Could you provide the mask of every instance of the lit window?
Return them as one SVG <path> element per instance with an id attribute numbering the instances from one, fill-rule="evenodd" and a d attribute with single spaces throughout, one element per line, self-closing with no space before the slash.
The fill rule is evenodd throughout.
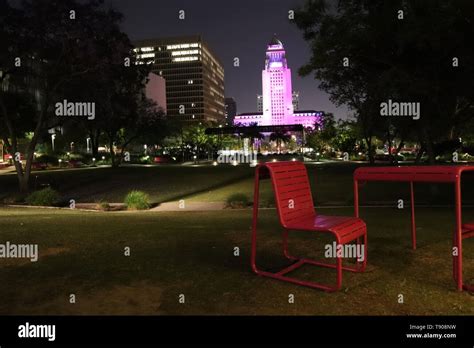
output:
<path id="1" fill-rule="evenodd" d="M 176 62 L 191 61 L 197 61 L 198 59 L 198 57 L 194 56 L 190 56 L 192 57 L 180 57 L 174 58 L 173 57 L 172 62 Z"/>
<path id="2" fill-rule="evenodd" d="M 186 50 L 182 51 L 174 51 L 172 52 L 172 56 L 184 56 L 188 55 L 199 54 L 199 50 Z"/>

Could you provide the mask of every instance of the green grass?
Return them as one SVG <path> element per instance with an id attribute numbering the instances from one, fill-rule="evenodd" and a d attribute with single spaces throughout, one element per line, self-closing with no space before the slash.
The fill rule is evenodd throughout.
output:
<path id="1" fill-rule="evenodd" d="M 148 194 L 152 203 L 158 203 L 176 200 L 192 195 L 219 188 L 253 175 L 253 171 L 248 167 L 229 167 L 197 166 L 199 167 L 169 165 L 165 166 L 106 168 L 80 169 L 61 171 L 39 171 L 32 174 L 31 185 L 33 189 L 36 181 L 38 185 L 49 184 L 60 193 L 65 201 L 72 199 L 79 203 L 89 203 L 103 200 L 113 203 L 123 202 L 126 195 L 133 190 L 143 191 Z M 0 175 L 0 200 L 15 195 L 18 189 L 16 175 Z"/>
<path id="2" fill-rule="evenodd" d="M 474 315 L 474 297 L 467 292 L 458 293 L 453 282 L 450 252 L 454 215 L 451 208 L 420 208 L 417 215 L 418 237 L 418 251 L 410 250 L 410 222 L 408 209 L 373 208 L 361 210 L 369 230 L 369 267 L 364 274 L 344 273 L 343 290 L 337 293 L 327 293 L 257 276 L 251 272 L 249 263 L 251 210 L 200 212 L 93 212 L 89 213 L 69 210 L 13 209 L 0 209 L 0 242 L 25 243 L 39 243 L 40 259 L 35 263 L 11 259 L 0 259 L 0 277 L 4 286 L 0 287 L 0 314 L 207 314 L 356 315 L 435 314 Z M 281 257 L 278 222 L 274 210 L 263 210 L 260 215 L 259 263 L 262 267 L 281 266 L 286 261 Z M 312 257 L 321 256 L 324 244 L 330 240 L 313 233 L 294 232 L 290 240 L 292 253 Z M 465 278 L 474 282 L 474 242 L 467 240 L 465 244 Z M 331 271 L 308 267 L 296 272 L 303 278 L 329 281 L 333 280 Z M 324 214 L 352 214 L 351 209 L 319 209 Z M 178 294 L 186 294 L 186 304 L 178 304 Z M 76 294 L 77 304 L 68 304 L 70 293 Z M 466 209 L 465 220 L 474 220 L 474 213 Z M 288 294 L 295 294 L 295 304 L 288 304 Z M 126 246 L 131 247 L 131 257 L 123 256 Z M 240 247 L 240 257 L 233 256 L 234 246 Z M 399 293 L 404 295 L 405 304 L 397 303 Z"/>
<path id="3" fill-rule="evenodd" d="M 311 185 L 313 198 L 315 205 L 353 205 L 353 173 L 358 165 L 353 163 L 327 163 L 323 164 L 306 164 Z M 378 205 L 381 203 L 396 206 L 399 199 L 403 199 L 407 206 L 410 201 L 410 188 L 408 183 L 390 182 L 371 182 L 361 186 L 359 190 L 360 196 L 360 204 Z M 415 183 L 415 200 L 417 205 L 452 205 L 454 201 L 454 194 L 453 185 L 445 184 L 437 184 Z M 191 195 L 188 199 L 195 201 L 225 201 L 232 194 L 238 192 L 253 198 L 254 180 L 252 175 L 236 182 Z M 463 196 L 463 204 L 474 204 L 474 195 L 473 174 L 463 174 L 462 188 Z M 274 201 L 271 183 L 267 180 L 261 182 L 260 191 L 260 200 L 264 206 Z M 228 166 L 227 170 L 233 170 Z"/>
<path id="4" fill-rule="evenodd" d="M 409 205 L 402 210 L 376 207 L 361 210 L 361 214 L 368 224 L 369 238 L 369 266 L 365 274 L 344 273 L 343 291 L 331 294 L 259 277 L 251 272 L 249 263 L 251 210 L 227 210 L 207 212 L 85 212 L 66 210 L 0 208 L 0 243 L 39 243 L 40 259 L 37 263 L 22 260 L 0 259 L 0 278 L 6 286 L 0 287 L 0 314 L 291 314 L 313 315 L 347 314 L 351 315 L 434 314 L 474 315 L 474 297 L 466 292 L 458 293 L 452 280 L 451 241 L 454 218 L 453 207 L 433 207 L 453 203 L 452 187 L 445 185 L 416 184 L 415 198 L 418 204 L 429 204 L 430 208 L 417 208 L 418 250 L 411 251 Z M 122 202 L 130 190 L 145 191 L 153 204 L 183 199 L 202 202 L 223 201 L 236 192 L 253 198 L 253 168 L 246 166 L 159 166 L 85 169 L 63 171 L 35 172 L 38 185 L 48 183 L 59 191 L 64 201 L 75 198 L 76 202 Z M 352 175 L 356 165 L 349 163 L 307 165 L 315 203 L 326 207 L 317 209 L 324 214 L 352 215 L 352 208 L 335 209 L 328 206 L 339 204 L 351 206 L 353 200 Z M 281 267 L 286 263 L 280 252 L 280 230 L 275 210 L 261 210 L 260 217 L 259 264 L 263 267 Z M 410 200 L 408 183 L 368 183 L 361 188 L 361 204 L 377 205 L 387 202 L 395 207 L 398 199 Z M 322 257 L 324 245 L 332 241 L 316 233 L 292 233 L 292 253 L 310 257 Z M 330 271 L 306 266 L 294 273 L 304 278 L 331 282 L 334 276 Z M 466 240 L 465 245 L 465 280 L 474 283 L 474 241 Z M 18 189 L 15 175 L 0 175 L 0 198 L 14 196 Z M 261 202 L 265 207 L 273 204 L 271 184 L 267 181 L 261 185 Z M 463 185 L 463 204 L 474 202 L 474 185 L 467 180 Z M 464 221 L 474 220 L 474 209 L 465 208 Z M 178 294 L 186 294 L 186 305 L 178 304 Z M 77 295 L 77 304 L 68 303 L 70 293 Z M 288 294 L 295 294 L 295 304 L 288 304 Z M 131 247 L 131 257 L 124 256 L 124 247 Z M 404 294 L 405 304 L 398 304 L 398 294 Z M 236 245 L 240 248 L 240 257 L 232 256 Z"/>
<path id="5" fill-rule="evenodd" d="M 74 198 L 77 203 L 89 203 L 103 200 L 113 203 L 123 202 L 127 193 L 133 190 L 143 191 L 149 195 L 152 204 L 183 199 L 204 202 L 225 202 L 229 196 L 235 193 L 241 193 L 253 198 L 253 183 L 254 169 L 247 165 L 231 166 L 222 165 L 216 166 L 191 166 L 169 165 L 163 166 L 81 169 L 62 171 L 39 171 L 32 174 L 31 185 L 49 184 L 61 194 L 64 203 Z M 313 194 L 315 205 L 353 205 L 353 188 L 352 173 L 358 165 L 353 163 L 326 163 L 324 164 L 307 164 Z M 396 205 L 398 198 L 410 202 L 409 183 L 384 183 L 370 182 L 360 188 L 360 203 L 376 205 L 382 203 Z M 415 188 L 415 197 L 417 204 L 441 205 L 452 204 L 454 196 L 452 185 L 444 184 L 428 184 L 416 183 Z M 18 188 L 15 175 L 0 175 L 0 200 L 17 195 Z M 463 180 L 463 203 L 474 204 L 474 187 L 471 180 Z M 264 206 L 273 203 L 273 195 L 269 181 L 263 181 L 261 188 L 261 200 Z M 467 178 L 474 175 L 465 174 Z"/>

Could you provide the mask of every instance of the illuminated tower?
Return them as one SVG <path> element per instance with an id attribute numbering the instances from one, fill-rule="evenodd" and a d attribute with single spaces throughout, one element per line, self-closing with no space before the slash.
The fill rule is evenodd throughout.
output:
<path id="1" fill-rule="evenodd" d="M 263 124 L 272 125 L 282 125 L 292 123 L 293 111 L 291 75 L 291 69 L 288 69 L 285 51 L 282 43 L 275 35 L 267 46 L 265 68 L 262 72 L 263 117 Z"/>
<path id="2" fill-rule="evenodd" d="M 248 126 L 252 125 L 265 126 L 294 125 L 302 125 L 306 128 L 320 128 L 322 124 L 323 112 L 312 110 L 299 110 L 299 92 L 292 92 L 291 69 L 288 68 L 285 50 L 280 40 L 275 35 L 267 46 L 266 55 L 265 68 L 262 72 L 262 95 L 257 95 L 257 112 L 249 113 L 243 113 L 235 116 L 234 121 L 234 125 L 241 126 Z"/>

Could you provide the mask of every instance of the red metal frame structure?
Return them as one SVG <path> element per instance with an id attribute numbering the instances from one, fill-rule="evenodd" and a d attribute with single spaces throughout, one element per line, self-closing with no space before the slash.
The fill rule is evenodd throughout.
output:
<path id="1" fill-rule="evenodd" d="M 327 216 L 316 214 L 314 207 L 307 171 L 303 163 L 295 161 L 289 162 L 277 162 L 261 164 L 256 167 L 253 210 L 251 264 L 253 271 L 259 275 L 327 291 L 338 291 L 342 285 L 342 270 L 361 272 L 365 270 L 367 261 L 367 236 L 366 225 L 361 219 L 353 217 Z M 271 179 L 275 196 L 276 206 L 281 225 L 284 229 L 283 236 L 283 254 L 286 258 L 294 263 L 275 273 L 261 270 L 256 266 L 257 246 L 257 230 L 259 199 L 259 184 L 261 179 Z M 364 260 L 357 263 L 355 267 L 342 266 L 342 257 L 336 257 L 336 264 L 328 263 L 292 256 L 288 251 L 288 230 L 321 232 L 334 234 L 338 247 L 355 240 L 359 246 L 363 238 L 364 246 Z M 286 276 L 286 274 L 300 267 L 305 264 L 309 264 L 336 269 L 336 285 L 331 285 L 301 280 Z"/>
<path id="2" fill-rule="evenodd" d="M 416 232 L 413 183 L 417 182 L 434 183 L 449 183 L 454 184 L 455 198 L 456 226 L 453 236 L 453 243 L 457 251 L 457 256 L 453 254 L 453 276 L 456 282 L 458 291 L 467 290 L 474 290 L 474 287 L 463 283 L 462 266 L 462 240 L 474 236 L 474 223 L 462 225 L 461 180 L 461 174 L 466 171 L 474 171 L 474 166 L 415 166 L 393 167 L 361 167 L 356 169 L 353 176 L 354 180 L 354 200 L 355 216 L 359 218 L 359 199 L 358 190 L 360 182 L 377 181 L 385 181 L 410 182 L 411 210 L 412 246 L 415 251 L 416 247 Z"/>

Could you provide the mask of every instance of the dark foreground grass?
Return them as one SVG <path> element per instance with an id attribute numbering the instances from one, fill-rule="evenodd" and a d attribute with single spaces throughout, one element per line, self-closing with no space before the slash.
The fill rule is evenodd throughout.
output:
<path id="1" fill-rule="evenodd" d="M 139 212 L 88 213 L 62 210 L 20 209 L 0 209 L 0 243 L 39 243 L 40 257 L 38 262 L 0 259 L 0 314 L 150 314 L 173 315 L 198 314 L 367 315 L 444 314 L 461 315 L 474 314 L 474 296 L 467 292 L 457 293 L 452 277 L 452 267 L 450 253 L 454 214 L 447 208 L 420 208 L 417 214 L 419 250 L 410 250 L 409 211 L 384 208 L 370 208 L 362 211 L 369 227 L 369 266 L 365 274 L 344 273 L 343 290 L 337 293 L 329 293 L 259 277 L 251 272 L 249 263 L 251 210 L 173 213 Z M 280 266 L 286 262 L 281 256 L 279 240 L 280 230 L 274 210 L 264 210 L 261 214 L 259 254 L 261 267 Z M 322 256 L 324 244 L 330 240 L 311 233 L 294 232 L 291 241 L 293 254 L 317 257 Z M 465 278 L 474 282 L 474 242 L 465 241 Z M 331 281 L 333 273 L 308 266 L 295 273 L 304 278 Z M 321 209 L 324 214 L 352 214 L 350 209 Z M 178 294 L 185 294 L 186 304 L 178 304 Z M 69 304 L 69 294 L 76 294 L 76 304 Z M 295 304 L 288 304 L 288 294 L 295 295 Z M 235 246 L 240 247 L 240 257 L 233 256 Z M 124 256 L 124 249 L 131 247 L 131 257 Z M 404 295 L 404 304 L 397 303 L 399 294 Z M 474 214 L 465 211 L 465 219 L 474 218 Z"/>

